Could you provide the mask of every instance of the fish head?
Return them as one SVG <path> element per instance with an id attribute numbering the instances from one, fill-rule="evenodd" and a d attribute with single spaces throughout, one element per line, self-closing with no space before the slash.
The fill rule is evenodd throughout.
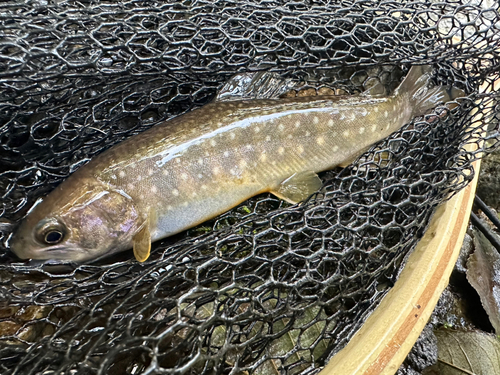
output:
<path id="1" fill-rule="evenodd" d="M 38 204 L 32 208 L 13 236 L 10 242 L 10 247 L 15 254 L 22 259 L 57 260 L 80 262 L 104 257 L 112 253 L 128 249 L 132 246 L 132 237 L 139 227 L 139 215 L 130 197 L 122 191 L 113 188 L 95 179 L 79 180 L 71 176 Z"/>

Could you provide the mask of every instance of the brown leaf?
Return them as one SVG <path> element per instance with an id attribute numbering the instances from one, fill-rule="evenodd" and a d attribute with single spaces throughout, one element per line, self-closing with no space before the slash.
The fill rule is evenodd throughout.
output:
<path id="1" fill-rule="evenodd" d="M 495 330 L 496 334 L 500 335 L 500 255 L 497 251 L 484 236 L 480 231 L 474 231 L 474 241 L 475 251 L 469 258 L 467 265 L 467 279 L 480 296 L 481 303 L 488 315 L 490 321 Z"/>
<path id="2" fill-rule="evenodd" d="M 500 341 L 493 335 L 477 331 L 458 331 L 446 329 L 440 329 L 435 331 L 438 342 L 438 363 L 426 369 L 421 373 L 424 375 L 496 375 L 500 375 Z"/>

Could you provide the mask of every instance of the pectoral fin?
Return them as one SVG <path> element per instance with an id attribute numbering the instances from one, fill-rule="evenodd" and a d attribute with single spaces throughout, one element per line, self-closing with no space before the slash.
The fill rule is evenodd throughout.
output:
<path id="1" fill-rule="evenodd" d="M 135 258 L 140 262 L 143 262 L 147 260 L 150 254 L 151 246 L 151 236 L 149 228 L 149 221 L 147 221 L 137 233 L 133 237 L 133 250 Z"/>
<path id="2" fill-rule="evenodd" d="M 272 190 L 271 193 L 275 195 L 279 198 L 293 204 L 300 202 L 306 199 L 321 188 L 322 182 L 318 175 L 312 171 L 304 171 L 293 175 L 285 180 L 278 186 L 276 190 Z"/>

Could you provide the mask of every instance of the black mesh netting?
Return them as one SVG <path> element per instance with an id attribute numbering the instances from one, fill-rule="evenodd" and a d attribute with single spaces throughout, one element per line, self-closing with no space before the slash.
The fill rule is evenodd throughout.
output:
<path id="1" fill-rule="evenodd" d="M 206 1 L 22 0 L 0 3 L 0 208 L 2 235 L 5 243 L 16 223 L 34 202 L 97 153 L 160 122 L 211 101 L 222 84 L 238 71 L 272 70 L 302 82 L 305 89 L 296 94 L 316 92 L 357 93 L 379 80 L 392 90 L 412 64 L 432 64 L 436 83 L 453 84 L 467 93 L 455 109 L 438 108 L 433 114 L 417 119 L 373 148 L 352 166 L 322 174 L 326 192 L 294 208 L 269 195 L 257 196 L 214 221 L 155 244 L 151 258 L 144 265 L 136 262 L 129 251 L 96 264 L 57 269 L 20 262 L 4 248 L 0 250 L 0 371 L 4 374 L 238 374 L 317 373 L 332 355 L 345 345 L 397 278 L 406 257 L 422 235 L 436 205 L 466 185 L 474 173 L 471 163 L 481 152 L 493 150 L 497 145 L 498 97 L 492 82 L 498 78 L 500 17 L 494 1 L 447 0 L 443 1 L 283 1 Z M 466 143 L 478 144 L 480 151 L 466 152 L 463 148 Z M 482 131 L 488 123 L 491 131 L 487 137 Z"/>

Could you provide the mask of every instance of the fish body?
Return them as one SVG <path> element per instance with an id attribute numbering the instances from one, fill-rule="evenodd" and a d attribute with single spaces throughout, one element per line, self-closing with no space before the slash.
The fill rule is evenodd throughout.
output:
<path id="1" fill-rule="evenodd" d="M 239 100 L 217 101 L 166 122 L 127 140 L 99 155 L 68 178 L 30 212 L 11 241 L 11 248 L 21 258 L 85 261 L 133 247 L 137 259 L 142 261 L 148 258 L 151 242 L 175 234 L 216 216 L 259 193 L 270 192 L 291 202 L 299 202 L 320 188 L 321 183 L 315 173 L 329 169 L 353 159 L 374 143 L 386 137 L 416 116 L 423 114 L 441 102 L 453 99 L 451 92 L 442 87 L 430 87 L 427 67 L 414 67 L 393 95 L 386 97 L 359 96 Z"/>

